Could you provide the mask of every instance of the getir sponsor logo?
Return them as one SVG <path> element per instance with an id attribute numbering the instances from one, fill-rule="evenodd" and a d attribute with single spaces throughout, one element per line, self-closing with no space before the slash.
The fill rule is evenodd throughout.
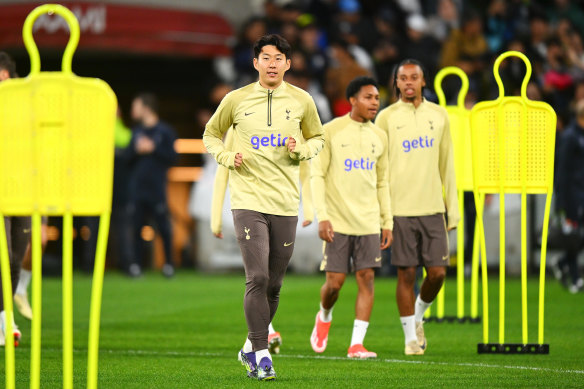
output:
<path id="1" fill-rule="evenodd" d="M 285 146 L 288 137 L 282 137 L 281 134 L 271 134 L 270 136 L 266 136 L 262 137 L 255 136 L 251 137 L 251 143 L 253 148 L 257 150 L 261 146 L 265 147 L 270 146 L 274 147 Z"/>
<path id="2" fill-rule="evenodd" d="M 403 151 L 407 153 L 414 149 L 418 149 L 431 148 L 433 147 L 434 138 L 428 138 L 428 136 L 421 136 L 412 140 L 404 140 L 402 143 Z"/>
<path id="3" fill-rule="evenodd" d="M 348 172 L 352 170 L 358 169 L 365 170 L 372 170 L 375 163 L 374 161 L 370 161 L 369 158 L 364 159 L 366 158 L 357 159 L 353 160 L 349 158 L 348 158 L 344 160 L 345 164 L 345 168 L 344 170 Z"/>

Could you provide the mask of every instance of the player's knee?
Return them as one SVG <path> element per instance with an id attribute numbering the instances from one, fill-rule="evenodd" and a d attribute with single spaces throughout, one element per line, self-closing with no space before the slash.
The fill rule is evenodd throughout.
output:
<path id="1" fill-rule="evenodd" d="M 439 267 L 428 271 L 427 277 L 428 281 L 432 283 L 433 284 L 442 284 L 445 278 L 446 274 L 446 268 L 440 267 Z"/>
<path id="2" fill-rule="evenodd" d="M 338 278 L 334 278 L 330 279 L 327 279 L 326 283 L 326 287 L 329 294 L 338 294 L 342 287 L 344 282 L 344 279 Z"/>
<path id="3" fill-rule="evenodd" d="M 272 284 L 268 286 L 267 293 L 269 299 L 273 300 L 278 298 L 280 294 L 281 284 L 282 283 L 275 285 Z"/>
<path id="4" fill-rule="evenodd" d="M 416 268 L 399 268 L 398 271 L 398 282 L 410 286 L 414 287 L 412 286 L 415 284 L 416 278 Z"/>
<path id="5" fill-rule="evenodd" d="M 269 276 L 267 274 L 263 273 L 256 273 L 248 277 L 248 283 L 254 288 L 256 288 L 266 290 L 268 287 L 269 280 Z"/>
<path id="6" fill-rule="evenodd" d="M 329 274 L 326 279 L 326 287 L 330 294 L 339 293 L 345 282 L 345 278 L 344 275 L 336 275 L 332 276 Z"/>
<path id="7" fill-rule="evenodd" d="M 365 269 L 357 272 L 356 275 L 357 282 L 360 289 L 365 289 L 371 291 L 373 290 L 374 280 L 374 273 L 373 269 Z"/>

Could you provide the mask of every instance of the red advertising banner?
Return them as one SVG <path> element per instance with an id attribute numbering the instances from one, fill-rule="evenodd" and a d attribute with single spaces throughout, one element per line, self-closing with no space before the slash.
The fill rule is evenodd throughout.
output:
<path id="1" fill-rule="evenodd" d="M 78 48 L 96 50 L 201 57 L 225 56 L 230 54 L 230 42 L 234 39 L 232 27 L 222 16 L 211 13 L 174 9 L 82 2 L 65 2 L 61 4 L 72 10 L 80 24 L 81 36 Z M 44 3 L 24 3 L 0 6 L 0 50 L 24 46 L 22 39 L 22 28 L 27 15 L 37 6 Z M 68 38 L 68 28 L 66 22 L 58 15 L 42 15 L 35 23 L 33 30 L 35 41 L 39 47 L 64 47 Z"/>

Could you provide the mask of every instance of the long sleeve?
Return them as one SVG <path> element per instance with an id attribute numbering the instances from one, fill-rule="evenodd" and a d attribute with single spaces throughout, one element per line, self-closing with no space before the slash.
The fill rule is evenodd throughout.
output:
<path id="1" fill-rule="evenodd" d="M 219 165 L 216 170 L 213 189 L 211 212 L 211 221 L 210 219 L 211 231 L 215 234 L 222 232 L 222 220 L 224 200 L 227 187 L 228 184 L 229 172 L 227 168 L 221 165 Z M 226 150 L 231 150 L 233 146 L 233 133 L 231 129 L 227 134 L 225 140 L 225 146 Z"/>
<path id="2" fill-rule="evenodd" d="M 219 164 L 230 169 L 234 169 L 234 160 L 237 153 L 236 151 L 227 150 L 222 140 L 225 133 L 231 126 L 233 123 L 233 111 L 231 94 L 230 92 L 223 100 L 207 124 L 203 136 L 203 142 L 208 152 L 211 153 Z"/>
<path id="3" fill-rule="evenodd" d="M 384 150 L 377 162 L 376 168 L 377 184 L 377 195 L 380 208 L 381 226 L 382 229 L 386 229 L 393 230 L 393 216 L 391 210 L 391 203 L 389 187 L 389 160 L 387 148 L 388 148 L 387 136 L 384 136 Z"/>
<path id="4" fill-rule="evenodd" d="M 312 198 L 317 217 L 319 221 L 329 220 L 329 218 L 326 207 L 325 182 L 325 177 L 328 171 L 331 155 L 331 147 L 330 140 L 325 134 L 325 142 L 323 150 L 311 161 L 310 168 Z"/>
<path id="5" fill-rule="evenodd" d="M 444 189 L 447 215 L 448 215 L 448 228 L 450 229 L 457 226 L 460 219 L 458 207 L 458 198 L 455 173 L 453 148 L 449 125 L 448 116 L 445 114 L 445 120 L 443 136 L 440 142 L 439 161 L 439 167 L 440 175 Z"/>
<path id="6" fill-rule="evenodd" d="M 300 178 L 303 212 L 304 216 L 304 220 L 309 221 L 314 221 L 314 212 L 310 179 L 310 161 L 300 161 Z"/>
<path id="7" fill-rule="evenodd" d="M 323 149 L 324 143 L 324 138 L 322 126 L 317 110 L 316 106 L 312 98 L 309 98 L 307 104 L 306 111 L 301 123 L 301 127 L 302 135 L 306 141 L 306 142 L 302 144 L 297 140 L 295 151 L 289 154 L 292 159 L 303 161 L 314 157 Z"/>

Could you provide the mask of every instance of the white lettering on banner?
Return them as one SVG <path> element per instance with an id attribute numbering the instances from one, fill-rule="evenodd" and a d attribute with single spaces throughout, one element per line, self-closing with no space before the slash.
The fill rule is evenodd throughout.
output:
<path id="1" fill-rule="evenodd" d="M 71 10 L 75 15 L 79 22 L 81 33 L 89 33 L 100 34 L 104 32 L 106 28 L 106 15 L 107 17 L 106 7 L 102 5 L 88 7 L 84 13 L 80 6 L 74 6 Z M 35 22 L 33 28 L 33 32 L 43 30 L 50 34 L 52 34 L 60 30 L 70 31 L 66 22 L 60 15 L 54 15 L 42 14 Z"/>

